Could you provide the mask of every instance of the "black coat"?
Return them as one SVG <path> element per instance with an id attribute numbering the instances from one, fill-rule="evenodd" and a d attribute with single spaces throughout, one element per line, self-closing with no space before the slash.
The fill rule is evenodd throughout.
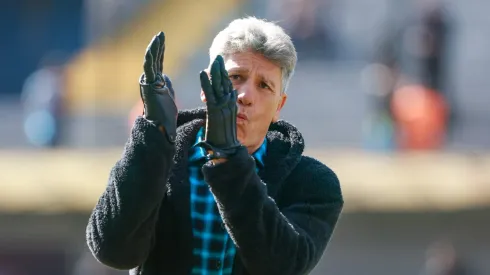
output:
<path id="1" fill-rule="evenodd" d="M 226 162 L 213 166 L 206 164 L 203 168 L 203 174 L 217 200 L 224 223 L 237 248 L 233 274 L 270 275 L 307 274 L 319 261 L 336 226 L 343 204 L 343 200 L 338 179 L 332 170 L 313 158 L 302 156 L 304 145 L 303 138 L 295 127 L 283 121 L 271 124 L 267 135 L 268 147 L 264 162 L 265 166 L 258 175 L 255 171 L 255 162 L 244 147 Z M 179 112 L 177 136 L 175 147 L 167 142 L 159 130 L 143 118 L 137 119 L 122 156 L 111 171 L 108 184 L 91 215 L 86 234 L 88 244 L 94 256 L 104 264 L 117 269 L 132 269 L 129 274 L 148 275 L 179 274 L 185 275 L 190 274 L 192 255 L 192 234 L 190 210 L 190 186 L 187 169 L 188 149 L 193 145 L 197 132 L 205 123 L 205 109 Z"/>

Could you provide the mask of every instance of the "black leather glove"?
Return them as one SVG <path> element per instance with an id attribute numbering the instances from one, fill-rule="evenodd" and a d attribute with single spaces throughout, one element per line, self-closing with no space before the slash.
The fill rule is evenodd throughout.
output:
<path id="1" fill-rule="evenodd" d="M 202 71 L 200 74 L 201 86 L 206 98 L 207 114 L 206 129 L 205 140 L 199 144 L 206 149 L 212 151 L 212 155 L 207 156 L 211 159 L 220 158 L 226 158 L 236 152 L 237 148 L 241 146 L 237 138 L 237 129 L 236 125 L 237 113 L 237 91 L 233 89 L 231 81 L 225 68 L 223 57 L 218 55 L 211 66 L 210 75 L 210 80 L 206 72 Z"/>
<path id="2" fill-rule="evenodd" d="M 140 81 L 140 93 L 144 106 L 144 117 L 159 127 L 162 127 L 169 142 L 174 143 L 176 135 L 176 127 L 178 110 L 174 100 L 175 94 L 170 79 L 162 73 L 165 47 L 165 37 L 163 32 L 160 33 L 154 37 L 148 46 L 146 51 L 144 65 L 144 72 L 141 76 Z"/>

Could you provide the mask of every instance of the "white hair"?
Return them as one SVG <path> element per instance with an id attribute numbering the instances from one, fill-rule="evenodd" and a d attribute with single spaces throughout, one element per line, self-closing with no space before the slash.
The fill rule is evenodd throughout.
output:
<path id="1" fill-rule="evenodd" d="M 282 92 L 286 91 L 290 80 L 294 72 L 297 61 L 297 53 L 291 39 L 280 26 L 275 23 L 253 17 L 248 17 L 232 21 L 226 28 L 216 35 L 209 50 L 210 59 L 212 64 L 217 55 L 222 55 L 225 59 L 234 54 L 250 51 L 261 54 L 267 59 L 281 68 L 282 74 Z"/>

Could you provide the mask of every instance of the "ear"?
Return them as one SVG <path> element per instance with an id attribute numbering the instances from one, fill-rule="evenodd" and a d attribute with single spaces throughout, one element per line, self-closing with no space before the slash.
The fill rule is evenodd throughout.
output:
<path id="1" fill-rule="evenodd" d="M 277 108 L 273 117 L 272 122 L 276 122 L 278 121 L 280 116 L 280 112 L 285 104 L 287 100 L 287 94 L 285 93 L 283 93 L 279 96 L 281 97 L 278 102 L 277 107 Z"/>
<path id="2" fill-rule="evenodd" d="M 200 95 L 201 101 L 204 103 L 206 103 L 206 98 L 204 93 L 202 89 L 201 88 Z M 209 68 L 208 68 L 204 70 L 208 75 L 209 78 L 210 75 Z"/>

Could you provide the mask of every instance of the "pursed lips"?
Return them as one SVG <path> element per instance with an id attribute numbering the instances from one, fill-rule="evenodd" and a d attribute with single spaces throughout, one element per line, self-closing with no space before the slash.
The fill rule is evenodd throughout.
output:
<path id="1" fill-rule="evenodd" d="M 238 113 L 237 115 L 237 119 L 242 120 L 246 120 L 244 121 L 248 120 L 248 116 L 246 114 L 242 113 Z"/>

